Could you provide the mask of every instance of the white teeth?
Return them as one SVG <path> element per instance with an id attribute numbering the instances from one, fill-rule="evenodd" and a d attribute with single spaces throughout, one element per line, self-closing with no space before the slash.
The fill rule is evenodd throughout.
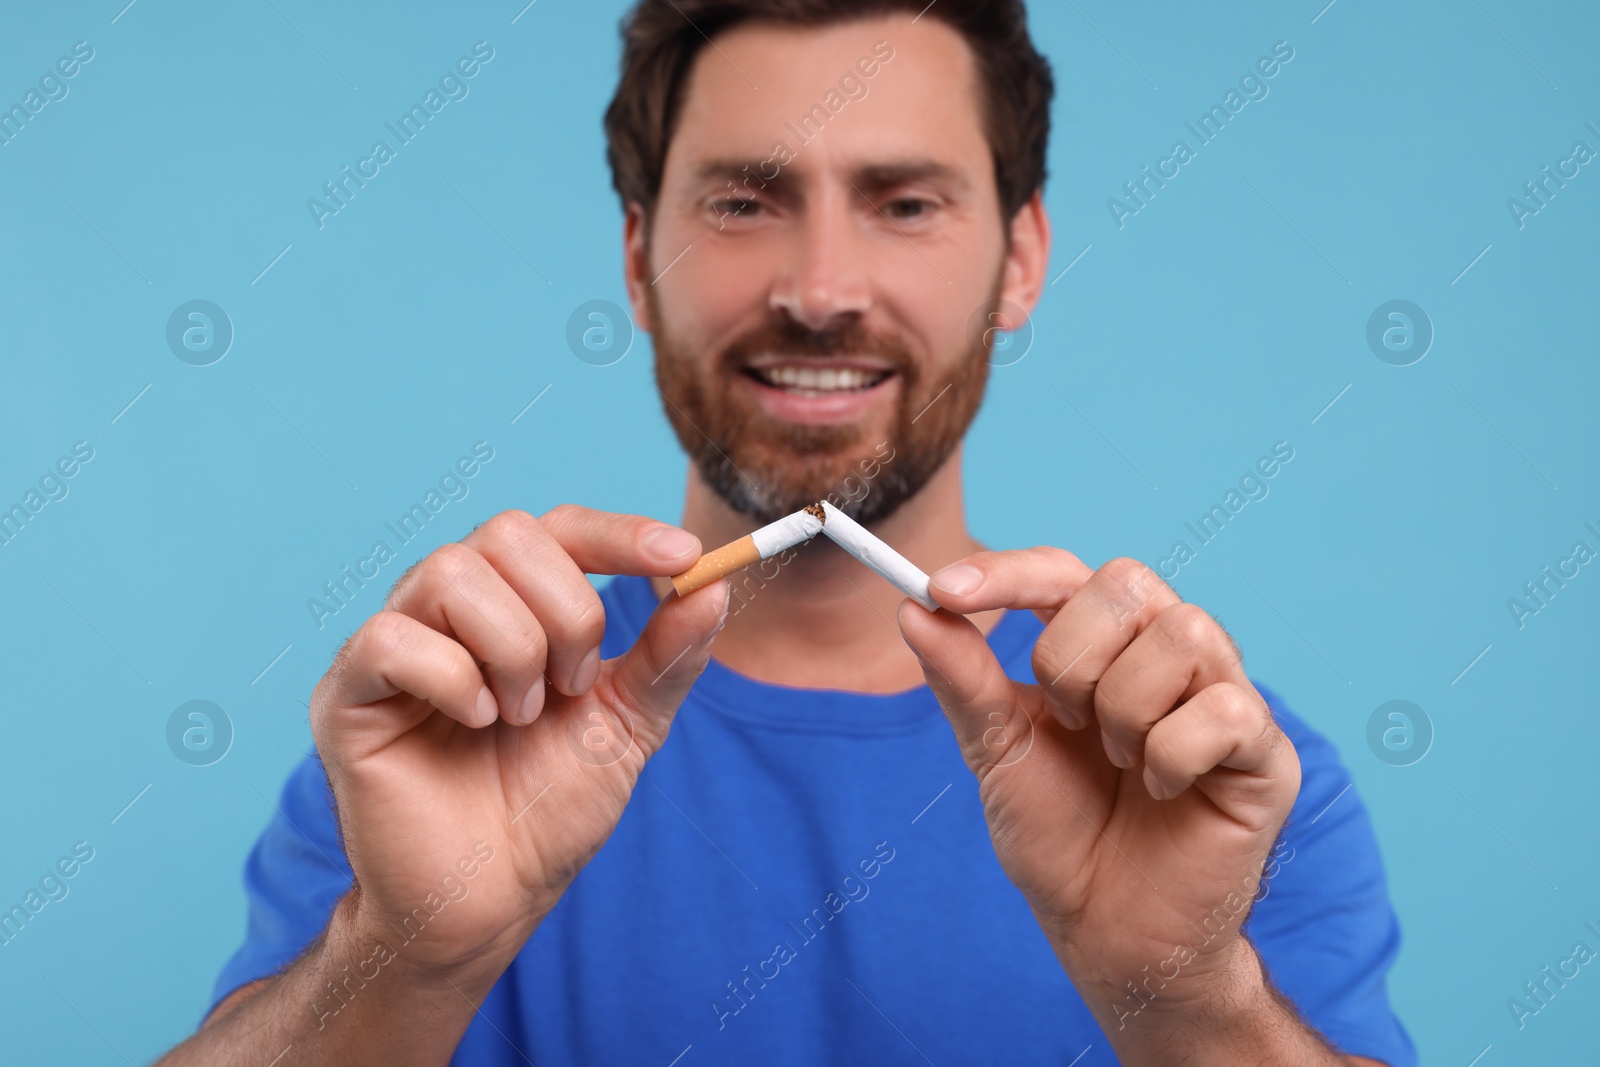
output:
<path id="1" fill-rule="evenodd" d="M 834 392 L 858 390 L 874 384 L 883 376 L 883 372 L 869 372 L 851 368 L 831 368 L 821 369 L 792 365 L 760 369 L 757 373 L 768 383 L 785 388 L 814 392 Z"/>

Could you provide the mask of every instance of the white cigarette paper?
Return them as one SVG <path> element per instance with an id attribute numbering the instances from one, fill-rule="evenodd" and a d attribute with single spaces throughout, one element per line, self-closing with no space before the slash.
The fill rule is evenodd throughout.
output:
<path id="1" fill-rule="evenodd" d="M 752 532 L 750 536 L 762 560 L 768 559 L 815 536 L 823 527 L 822 519 L 803 509 Z"/>
<path id="2" fill-rule="evenodd" d="M 826 517 L 820 530 L 851 555 L 929 611 L 939 611 L 939 605 L 929 596 L 929 576 L 883 541 L 827 501 L 821 503 Z"/>

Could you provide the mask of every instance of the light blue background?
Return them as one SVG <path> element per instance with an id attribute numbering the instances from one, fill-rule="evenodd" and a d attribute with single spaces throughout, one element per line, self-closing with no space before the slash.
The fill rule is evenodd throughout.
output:
<path id="1" fill-rule="evenodd" d="M 620 302 L 620 214 L 604 163 L 600 118 L 616 75 L 618 2 L 469 4 L 349 5 L 100 0 L 78 5 L 9 5 L 0 22 L 0 103 L 14 103 L 79 39 L 96 56 L 0 155 L 0 506 L 8 507 L 80 439 L 96 456 L 0 555 L 5 719 L 0 906 L 10 907 L 79 839 L 97 855 L 0 955 L 6 1057 L 15 1062 L 142 1063 L 190 1031 L 243 928 L 240 868 L 287 770 L 311 746 L 304 701 L 335 650 L 409 562 L 503 508 L 542 510 L 562 501 L 677 518 L 684 467 L 651 385 L 647 338 L 614 367 L 579 362 L 563 340 L 569 313 L 591 298 Z M 1600 122 L 1599 21 L 1591 4 L 1467 0 L 1122 4 L 1036 2 L 1033 27 L 1059 78 L 1048 190 L 1056 251 L 1028 357 L 996 372 L 967 459 L 972 525 L 991 545 L 1062 544 L 1095 564 L 1125 553 L 1155 563 L 1275 440 L 1291 442 L 1296 457 L 1176 578 L 1178 591 L 1217 614 L 1245 650 L 1247 666 L 1339 745 L 1376 820 L 1406 938 L 1392 996 L 1430 1063 L 1554 1063 L 1592 1059 L 1600 1012 L 1600 967 L 1589 966 L 1519 1032 L 1506 1003 L 1600 921 L 1595 637 L 1600 631 L 1600 564 L 1591 564 L 1519 631 L 1505 602 L 1580 539 L 1600 550 L 1596 436 L 1595 241 L 1600 231 L 1600 164 L 1590 164 L 1519 230 L 1505 202 Z M 496 457 L 350 607 L 318 631 L 304 604 L 479 439 Z M 496 57 L 320 232 L 304 204 L 480 39 Z M 1296 55 L 1211 145 L 1119 231 L 1105 203 L 1133 178 L 1281 39 Z M 1364 341 L 1368 314 L 1396 297 L 1421 304 L 1438 332 L 1427 358 L 1403 369 L 1379 361 Z M 209 368 L 180 363 L 164 342 L 168 314 L 195 297 L 221 304 L 237 330 L 230 353 Z M 201 769 L 176 760 L 164 737 L 173 708 L 199 697 L 223 706 L 237 734 L 225 759 Z M 1394 697 L 1419 703 L 1437 733 L 1425 759 L 1394 768 L 1368 750 L 1367 717 Z"/>

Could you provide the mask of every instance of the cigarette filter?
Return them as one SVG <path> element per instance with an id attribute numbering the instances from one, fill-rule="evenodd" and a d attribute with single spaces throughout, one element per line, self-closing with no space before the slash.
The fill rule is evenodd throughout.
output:
<path id="1" fill-rule="evenodd" d="M 761 560 L 765 560 L 809 539 L 823 528 L 823 521 L 812 505 L 754 531 L 750 534 L 704 555 L 686 571 L 672 578 L 673 585 L 679 596 L 683 596 L 718 579 Z"/>
<path id="2" fill-rule="evenodd" d="M 906 595 L 930 611 L 939 611 L 939 606 L 929 595 L 929 576 L 884 542 L 830 503 L 825 501 L 820 504 L 826 516 L 821 531 L 864 565 L 877 573 Z"/>

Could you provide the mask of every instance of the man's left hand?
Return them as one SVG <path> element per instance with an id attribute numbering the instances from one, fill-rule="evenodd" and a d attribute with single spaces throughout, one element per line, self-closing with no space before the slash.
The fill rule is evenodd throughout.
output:
<path id="1" fill-rule="evenodd" d="M 1300 769 L 1297 752 L 1246 675 L 1234 643 L 1209 613 L 1183 600 L 1143 563 L 1120 557 L 1094 571 L 1070 553 L 1049 547 L 976 554 L 935 574 L 931 594 L 947 611 L 929 613 L 908 600 L 899 609 L 900 626 L 954 729 L 979 788 L 998 859 L 1031 907 L 1063 965 L 1114 1044 L 1136 1026 L 1146 1034 L 1239 1024 L 1235 1013 L 1275 1002 L 1254 950 L 1238 932 L 1257 892 L 1267 857 L 1299 791 Z M 1033 610 L 1046 625 L 1031 658 L 1037 685 L 1009 680 L 983 636 L 963 615 L 997 608 Z"/>

